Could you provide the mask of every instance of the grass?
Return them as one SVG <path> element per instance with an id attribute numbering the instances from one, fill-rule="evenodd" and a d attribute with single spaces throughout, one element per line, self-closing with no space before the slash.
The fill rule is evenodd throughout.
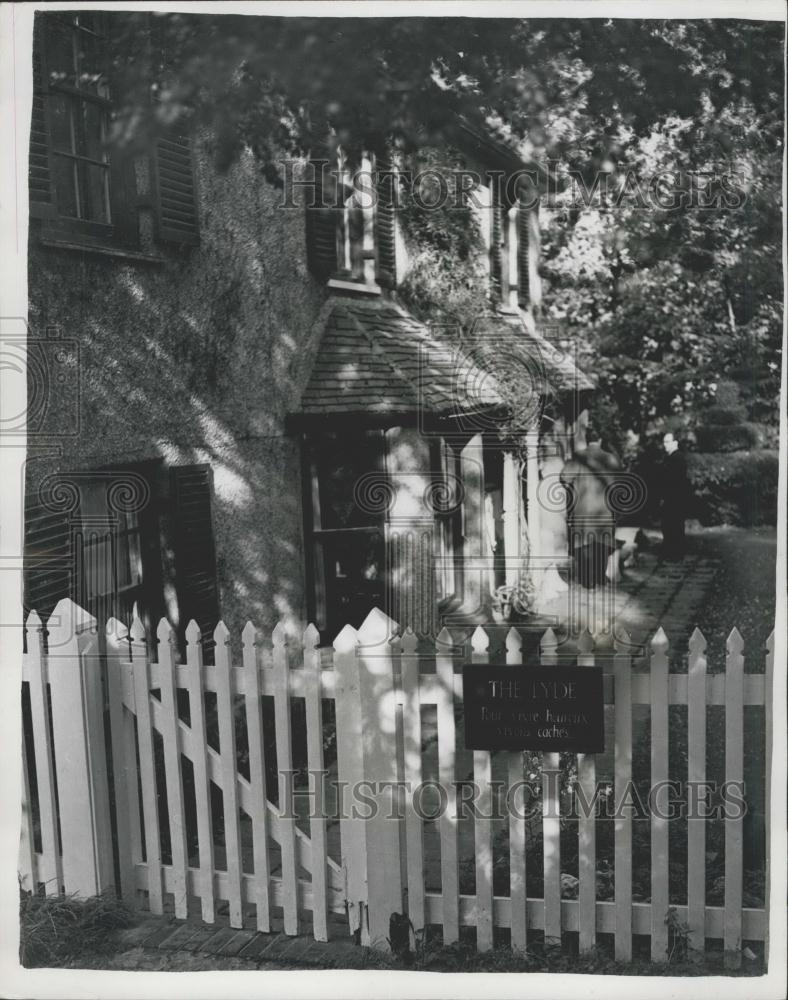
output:
<path id="1" fill-rule="evenodd" d="M 136 922 L 136 916 L 111 895 L 82 900 L 74 896 L 45 897 L 21 891 L 21 964 L 28 968 L 69 968 L 122 970 L 189 971 L 315 968 L 290 961 L 246 960 L 234 957 L 126 946 L 122 931 Z M 526 953 L 515 953 L 503 942 L 486 953 L 478 953 L 471 935 L 452 945 L 442 945 L 439 930 L 430 927 L 427 934 L 419 932 L 415 949 L 407 954 L 396 955 L 365 947 L 341 952 L 336 961 L 329 959 L 323 967 L 387 971 L 397 969 L 414 971 L 527 973 L 531 972 L 647 976 L 762 975 L 762 961 L 752 953 L 737 973 L 724 968 L 722 951 L 694 953 L 687 947 L 682 925 L 672 928 L 671 961 L 652 964 L 646 951 L 636 948 L 633 962 L 616 961 L 610 946 L 600 945 L 590 953 L 578 954 L 576 936 L 567 935 L 562 946 L 546 943 L 537 936 L 530 940 Z"/>
<path id="2" fill-rule="evenodd" d="M 509 946 L 498 946 L 484 953 L 478 953 L 472 942 L 462 942 L 447 946 L 437 943 L 419 944 L 409 958 L 403 959 L 367 948 L 359 949 L 357 960 L 350 963 L 343 961 L 343 968 L 375 969 L 406 969 L 413 971 L 478 973 L 535 973 L 649 976 L 674 977 L 721 975 L 745 976 L 762 975 L 764 971 L 760 960 L 742 961 L 740 970 L 733 971 L 724 968 L 724 955 L 722 951 L 694 952 L 689 948 L 673 949 L 671 961 L 654 963 L 646 956 L 627 962 L 616 960 L 608 948 L 601 946 L 581 955 L 572 947 L 549 945 L 537 940 L 523 953 L 514 953 Z"/>
<path id="3" fill-rule="evenodd" d="M 105 895 L 83 900 L 75 896 L 43 896 L 20 890 L 20 961 L 23 966 L 32 968 L 69 966 L 84 953 L 107 954 L 113 951 L 118 931 L 133 924 L 135 919 L 132 913 L 113 896 Z"/>

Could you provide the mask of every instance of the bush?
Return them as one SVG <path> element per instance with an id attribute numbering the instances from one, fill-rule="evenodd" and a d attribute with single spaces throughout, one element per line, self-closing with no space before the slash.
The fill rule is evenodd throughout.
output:
<path id="1" fill-rule="evenodd" d="M 764 450 L 752 452 L 744 451 L 728 453 L 692 453 L 688 455 L 688 472 L 695 501 L 694 513 L 703 524 L 731 524 L 745 526 L 776 523 L 779 460 L 777 451 Z"/>
<path id="2" fill-rule="evenodd" d="M 695 434 L 698 448 L 703 452 L 710 453 L 730 453 L 760 447 L 763 442 L 762 435 L 757 425 L 751 423 L 743 422 L 736 424 L 707 424 L 696 427 Z"/>
<path id="3" fill-rule="evenodd" d="M 728 407 L 720 405 L 713 405 L 706 408 L 702 411 L 701 417 L 704 424 L 709 425 L 732 426 L 738 424 L 744 419 L 745 415 L 744 408 L 740 406 L 736 407 Z"/>

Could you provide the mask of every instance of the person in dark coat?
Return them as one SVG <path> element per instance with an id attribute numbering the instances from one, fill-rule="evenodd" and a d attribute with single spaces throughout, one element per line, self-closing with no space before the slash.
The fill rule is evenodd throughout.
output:
<path id="1" fill-rule="evenodd" d="M 593 588 L 604 583 L 609 556 L 615 551 L 615 519 L 607 501 L 608 490 L 615 481 L 620 464 L 614 455 L 603 450 L 600 436 L 590 425 L 586 431 L 587 448 L 578 452 L 565 464 L 560 477 L 569 495 L 570 553 L 574 560 L 575 577 L 585 588 Z"/>
<path id="2" fill-rule="evenodd" d="M 681 560 L 685 553 L 685 525 L 689 496 L 689 485 L 686 459 L 679 447 L 679 443 L 673 434 L 669 432 L 663 436 L 663 444 L 666 454 L 661 477 L 661 523 L 663 536 L 662 557 L 668 560 Z"/>

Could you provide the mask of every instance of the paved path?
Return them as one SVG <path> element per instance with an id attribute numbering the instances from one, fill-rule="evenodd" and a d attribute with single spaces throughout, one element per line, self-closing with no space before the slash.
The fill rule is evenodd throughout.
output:
<path id="1" fill-rule="evenodd" d="M 332 941 L 316 942 L 310 932 L 290 937 L 276 931 L 266 934 L 250 929 L 234 929 L 221 922 L 211 925 L 190 921 L 176 920 L 171 917 L 144 915 L 139 923 L 118 933 L 117 947 L 120 952 L 131 952 L 138 948 L 145 952 L 155 952 L 182 965 L 184 957 L 193 956 L 195 966 L 206 968 L 206 961 L 223 960 L 220 967 L 231 968 L 226 960 L 234 960 L 232 967 L 264 966 L 268 964 L 278 968 L 332 968 L 344 968 L 359 964 L 362 950 L 347 935 L 347 929 L 339 924 L 334 927 Z"/>
<path id="2" fill-rule="evenodd" d="M 628 569 L 616 584 L 590 591 L 574 585 L 540 609 L 543 614 L 557 620 L 560 629 L 565 630 L 572 619 L 579 623 L 579 629 L 588 628 L 597 635 L 603 631 L 605 622 L 614 621 L 614 633 L 628 632 L 636 643 L 647 642 L 662 625 L 677 656 L 686 653 L 686 644 L 699 618 L 704 599 L 712 586 L 721 564 L 718 560 L 695 554 L 688 555 L 680 562 L 661 562 L 655 554 L 646 552 L 639 556 L 637 565 Z"/>

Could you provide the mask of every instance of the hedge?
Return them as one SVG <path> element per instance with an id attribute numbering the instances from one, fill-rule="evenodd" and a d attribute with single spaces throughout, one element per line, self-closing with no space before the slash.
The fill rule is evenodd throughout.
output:
<path id="1" fill-rule="evenodd" d="M 743 526 L 776 523 L 779 465 L 778 452 L 770 450 L 724 453 L 691 453 L 687 455 L 689 476 L 694 500 L 691 515 L 696 517 L 705 525 L 726 523 Z"/>
<path id="2" fill-rule="evenodd" d="M 759 447 L 763 442 L 763 435 L 757 425 L 751 423 L 743 422 L 735 425 L 709 424 L 698 426 L 694 432 L 699 450 L 704 453 L 717 453 L 722 452 L 731 453 Z"/>

